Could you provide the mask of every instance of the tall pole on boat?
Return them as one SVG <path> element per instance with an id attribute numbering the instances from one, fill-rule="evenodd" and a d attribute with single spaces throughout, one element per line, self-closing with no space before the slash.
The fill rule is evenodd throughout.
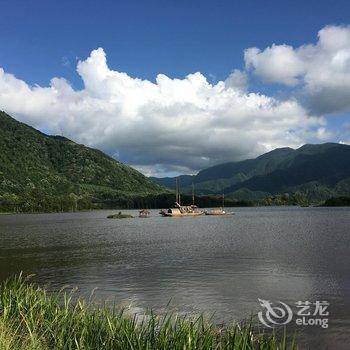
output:
<path id="1" fill-rule="evenodd" d="M 194 206 L 195 199 L 194 194 L 194 183 L 192 180 L 192 205 Z"/>
<path id="2" fill-rule="evenodd" d="M 224 192 L 223 190 L 222 201 L 222 206 L 224 210 L 224 203 L 225 195 L 224 197 Z"/>
<path id="3" fill-rule="evenodd" d="M 176 203 L 178 203 L 178 179 L 176 176 L 175 180 L 176 184 Z"/>
<path id="4" fill-rule="evenodd" d="M 179 205 L 181 205 L 181 201 L 180 186 L 180 179 L 178 179 L 178 201 Z"/>

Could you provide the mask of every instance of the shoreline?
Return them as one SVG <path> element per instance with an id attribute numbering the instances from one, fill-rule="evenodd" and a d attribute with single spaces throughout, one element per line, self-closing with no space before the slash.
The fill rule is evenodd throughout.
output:
<path id="1" fill-rule="evenodd" d="M 60 211 L 38 212 L 0 212 L 0 216 L 13 215 L 20 215 L 51 214 L 55 214 L 84 213 L 88 212 L 109 211 L 138 211 L 144 208 L 129 209 L 113 208 L 98 208 L 94 209 L 87 210 L 65 211 Z M 350 205 L 338 205 L 340 206 L 332 205 L 318 205 L 314 204 L 316 205 L 311 205 L 306 207 L 298 205 L 266 205 L 244 206 L 225 206 L 225 208 L 233 208 L 231 209 L 238 208 L 300 208 L 304 209 L 311 208 L 350 208 Z M 165 208 L 153 208 L 148 210 L 155 210 L 157 211 Z M 201 209 L 209 209 L 210 207 L 206 208 Z"/>
<path id="2" fill-rule="evenodd" d="M 0 300 L 2 301 L 0 317 L 0 344 L 2 348 L 47 350 L 61 348 L 74 349 L 78 348 L 91 349 L 121 350 L 136 349 L 201 349 L 205 350 L 216 349 L 269 349 L 292 350 L 297 349 L 296 339 L 295 335 L 289 336 L 285 330 L 277 336 L 275 330 L 268 333 L 262 332 L 250 322 L 234 322 L 227 324 L 215 324 L 201 314 L 192 317 L 179 315 L 175 313 L 157 314 L 151 311 L 134 315 L 129 314 L 126 309 L 114 307 L 110 308 L 105 304 L 97 304 L 80 297 L 74 290 L 50 292 L 20 275 L 9 278 L 0 284 Z"/>

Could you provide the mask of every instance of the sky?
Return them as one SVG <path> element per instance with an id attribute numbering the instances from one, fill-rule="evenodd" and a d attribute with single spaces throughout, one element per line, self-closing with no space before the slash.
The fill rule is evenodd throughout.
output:
<path id="1" fill-rule="evenodd" d="M 203 168 L 225 162 L 251 158 L 278 147 L 298 147 L 305 143 L 340 142 L 350 144 L 350 5 L 349 1 L 254 1 L 250 0 L 234 1 L 151 0 L 147 1 L 0 1 L 0 108 L 19 120 L 50 134 L 59 134 L 103 151 L 121 161 L 133 166 L 148 175 L 165 176 L 185 173 L 192 174 Z"/>

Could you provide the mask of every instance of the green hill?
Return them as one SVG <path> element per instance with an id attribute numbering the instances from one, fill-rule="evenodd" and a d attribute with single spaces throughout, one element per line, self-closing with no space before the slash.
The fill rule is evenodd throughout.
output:
<path id="1" fill-rule="evenodd" d="M 46 211 L 83 209 L 103 207 L 132 200 L 135 196 L 139 197 L 167 192 L 164 188 L 155 183 L 134 169 L 119 162 L 100 151 L 76 143 L 63 137 L 46 135 L 12 118 L 4 112 L 0 112 L 0 211 Z"/>
<path id="2" fill-rule="evenodd" d="M 174 190 L 175 178 L 149 179 L 134 169 L 121 163 L 99 151 L 79 144 L 60 136 L 48 136 L 12 118 L 4 112 L 0 112 L 0 211 L 55 211 L 113 207 L 161 206 L 169 201 L 173 201 L 173 195 L 164 186 Z M 249 200 L 272 204 L 290 200 L 295 201 L 322 201 L 331 197 L 350 196 L 350 146 L 332 143 L 316 145 L 305 145 L 296 150 L 289 148 L 276 149 L 253 159 L 217 165 L 201 171 L 195 176 L 184 175 L 179 178 L 182 193 L 192 193 L 192 182 L 195 182 L 196 195 L 209 195 L 220 196 L 224 190 L 227 199 L 240 201 Z"/>
<path id="3" fill-rule="evenodd" d="M 333 196 L 350 195 L 350 146 L 332 143 L 315 145 L 304 145 L 298 149 L 286 148 L 277 149 L 262 155 L 254 159 L 245 160 L 240 162 L 231 162 L 219 165 L 202 170 L 195 177 L 179 177 L 185 192 L 191 192 L 189 184 L 193 181 L 198 195 L 208 194 L 217 195 L 223 192 L 229 197 L 238 200 L 258 200 L 279 194 L 287 193 L 299 195 L 307 200 L 320 201 Z M 153 179 L 164 186 L 175 181 L 167 177 L 166 182 L 162 179 Z"/>

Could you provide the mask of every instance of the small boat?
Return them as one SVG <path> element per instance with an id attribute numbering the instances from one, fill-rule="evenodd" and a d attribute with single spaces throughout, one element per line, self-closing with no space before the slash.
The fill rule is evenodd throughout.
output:
<path id="1" fill-rule="evenodd" d="M 214 208 L 210 210 L 206 210 L 204 213 L 206 214 L 204 215 L 232 215 L 235 213 L 231 212 L 227 212 L 225 211 L 224 202 L 224 194 L 223 192 L 222 199 L 222 207 L 218 208 Z"/>
<path id="2" fill-rule="evenodd" d="M 142 218 L 146 218 L 150 217 L 150 211 L 146 209 L 143 209 L 139 211 L 139 217 Z"/>
<path id="3" fill-rule="evenodd" d="M 164 217 L 177 217 L 198 216 L 202 215 L 205 213 L 203 211 L 198 209 L 198 208 L 194 203 L 194 186 L 192 183 L 192 205 L 188 206 L 182 206 L 181 203 L 181 198 L 179 188 L 178 180 L 176 177 L 176 199 L 174 208 L 164 209 L 163 209 L 158 213 Z"/>
<path id="4" fill-rule="evenodd" d="M 215 208 L 213 209 L 204 211 L 205 215 L 226 215 L 226 210 L 225 212 L 224 208 Z"/>
<path id="5" fill-rule="evenodd" d="M 161 215 L 165 217 L 176 217 L 193 216 L 197 216 L 202 215 L 205 213 L 203 211 L 199 210 L 197 206 L 193 205 L 189 206 L 182 206 L 178 203 L 176 202 L 174 208 L 170 208 L 166 210 L 163 208 L 160 212 Z"/>

